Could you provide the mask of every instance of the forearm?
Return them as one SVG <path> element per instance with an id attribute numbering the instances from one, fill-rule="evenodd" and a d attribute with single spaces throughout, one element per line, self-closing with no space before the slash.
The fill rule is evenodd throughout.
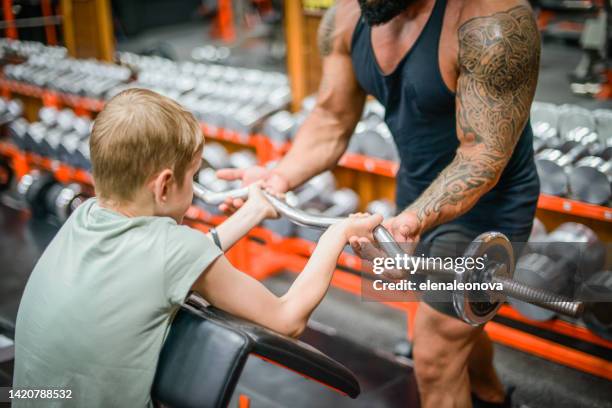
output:
<path id="1" fill-rule="evenodd" d="M 320 302 L 327 291 L 336 266 L 338 257 L 346 244 L 346 238 L 341 224 L 334 224 L 321 237 L 307 264 L 282 299 L 283 305 L 283 314 L 294 321 L 306 323 L 310 315 Z"/>
<path id="2" fill-rule="evenodd" d="M 318 174 L 335 166 L 346 149 L 354 126 L 348 125 L 346 121 L 339 119 L 319 108 L 315 108 L 298 131 L 291 148 L 276 167 L 274 171 L 283 177 L 289 185 L 289 189 L 293 189 Z"/>
<path id="3" fill-rule="evenodd" d="M 249 204 L 248 200 L 239 210 L 216 228 L 222 248 L 225 251 L 229 250 L 236 242 L 247 234 L 251 229 L 259 224 L 263 219 L 263 211 L 260 211 L 255 207 Z"/>
<path id="4" fill-rule="evenodd" d="M 476 204 L 478 200 L 496 184 L 506 163 L 506 157 L 484 150 L 474 151 L 459 149 L 454 159 L 439 175 L 425 191 L 404 211 L 413 212 L 419 220 L 419 234 L 438 225 L 452 220 L 464 214 Z"/>

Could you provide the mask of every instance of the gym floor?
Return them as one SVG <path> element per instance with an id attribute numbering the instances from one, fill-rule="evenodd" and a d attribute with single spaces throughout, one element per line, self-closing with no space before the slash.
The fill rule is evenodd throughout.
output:
<path id="1" fill-rule="evenodd" d="M 406 320 L 403 314 L 378 303 L 364 302 L 354 296 L 332 288 L 314 315 L 303 340 L 316 346 L 354 371 L 360 380 L 365 393 L 357 400 L 350 400 L 290 372 L 279 369 L 255 358 L 249 360 L 237 390 L 253 397 L 252 407 L 303 407 L 322 406 L 349 407 L 403 407 L 417 405 L 416 390 L 409 360 L 395 357 L 391 352 L 406 333 Z M 518 406 L 533 407 L 612 407 L 612 387 L 610 382 L 500 345 L 495 345 L 495 364 L 506 387 L 515 386 L 514 399 Z M 25 283 L 38 257 L 57 230 L 51 223 L 31 220 L 21 212 L 11 208 L 15 203 L 5 195 L 0 200 L 0 260 L 2 280 L 0 287 L 0 334 L 12 335 L 11 330 Z M 591 109 L 603 107 L 612 109 L 612 102 L 601 102 L 571 94 L 567 79 L 568 72 L 579 62 L 580 51 L 562 43 L 546 42 L 543 51 L 540 80 L 535 100 L 557 103 L 575 103 Z M 201 24 L 189 24 L 156 29 L 119 44 L 119 50 L 140 51 L 163 42 L 170 45 L 178 59 L 188 59 L 192 49 L 204 43 L 209 29 Z M 271 57 L 269 47 L 255 38 L 243 40 L 243 47 L 232 49 L 231 64 L 270 70 L 283 70 L 283 59 Z M 289 272 L 264 281 L 275 293 L 281 293 L 288 288 L 294 276 Z M 10 385 L 12 363 L 0 363 L 0 387 Z"/>

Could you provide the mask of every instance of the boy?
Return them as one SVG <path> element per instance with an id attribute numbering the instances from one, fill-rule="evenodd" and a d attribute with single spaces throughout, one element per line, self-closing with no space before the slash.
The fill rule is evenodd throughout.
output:
<path id="1" fill-rule="evenodd" d="M 286 335 L 297 336 L 302 332 L 310 315 L 326 292 L 339 254 L 347 241 L 371 236 L 372 229 L 383 220 L 380 216 L 357 215 L 331 226 L 323 235 L 307 266 L 284 296 L 276 297 L 259 282 L 235 269 L 222 253 L 263 219 L 277 217 L 276 213 L 257 186 L 252 186 L 247 204 L 217 228 L 217 247 L 210 237 L 180 224 L 193 198 L 192 181 L 200 167 L 203 139 L 196 119 L 174 101 L 147 90 L 132 89 L 122 92 L 110 101 L 96 119 L 90 141 L 93 175 L 97 197 L 82 204 L 64 225 L 42 255 L 27 284 L 17 317 L 14 389 L 69 389 L 72 398 L 61 400 L 13 400 L 15 407 L 37 404 L 48 406 L 53 404 L 86 407 L 134 407 L 151 405 L 150 390 L 162 344 L 173 315 L 191 290 L 196 291 L 212 305 Z"/>

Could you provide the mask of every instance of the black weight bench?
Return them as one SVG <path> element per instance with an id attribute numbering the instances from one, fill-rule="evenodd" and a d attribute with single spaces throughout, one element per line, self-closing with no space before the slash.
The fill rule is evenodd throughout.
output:
<path id="1" fill-rule="evenodd" d="M 331 388 L 355 399 L 360 393 L 360 386 L 353 373 L 344 366 L 313 347 L 297 340 L 284 336 L 211 307 L 206 307 L 191 298 L 176 315 L 167 338 L 162 349 L 152 390 L 152 398 L 165 406 L 180 408 L 203 407 L 208 408 L 227 407 L 249 355 L 254 355 Z"/>

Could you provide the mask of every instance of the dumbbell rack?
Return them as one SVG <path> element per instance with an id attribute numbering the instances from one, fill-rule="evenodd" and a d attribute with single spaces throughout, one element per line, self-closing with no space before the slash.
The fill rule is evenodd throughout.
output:
<path id="1" fill-rule="evenodd" d="M 612 380 L 612 342 L 600 338 L 578 323 L 556 320 L 545 322 L 536 322 L 525 318 L 509 306 L 503 306 L 495 319 L 486 326 L 486 330 L 494 341 L 586 372 Z M 227 255 L 235 266 L 260 280 L 284 271 L 300 272 L 315 248 L 315 243 L 299 238 L 288 238 L 279 236 L 269 230 L 259 227 L 252 230 L 249 236 L 239 241 Z M 345 154 L 335 175 L 342 185 L 357 181 L 361 184 L 355 189 L 365 202 L 384 196 L 390 199 L 393 195 L 393 179 L 397 170 L 397 163 L 353 154 Z M 0 92 L 4 97 L 26 95 L 26 115 L 42 106 L 68 106 L 74 108 L 76 114 L 92 117 L 103 108 L 104 102 L 82 97 L 51 92 L 45 89 L 0 78 Z M 0 142 L 0 155 L 9 157 L 19 178 L 35 167 L 52 172 L 58 181 L 65 183 L 76 182 L 91 186 L 92 180 L 89 173 L 37 155 L 21 152 L 9 143 Z M 259 161 L 264 163 L 281 157 L 289 148 L 289 144 L 277 145 L 263 135 L 246 135 L 233 131 L 201 124 L 202 130 L 207 137 L 227 144 L 230 150 L 247 147 L 255 150 Z M 542 195 L 538 204 L 538 210 L 560 216 L 569 215 L 609 226 L 612 221 L 612 209 L 555 197 Z M 331 285 L 358 296 L 362 296 L 361 260 L 354 255 L 342 253 Z M 195 228 L 205 231 L 224 220 L 223 216 L 211 214 L 201 208 L 192 206 L 186 214 L 186 222 Z M 418 302 L 382 302 L 388 306 L 406 313 L 408 321 L 408 338 L 412 338 L 412 329 Z M 28 99 L 38 99 L 39 105 L 28 110 Z M 577 342 L 585 347 L 576 347 Z M 612 241 L 611 237 L 603 240 Z"/>

